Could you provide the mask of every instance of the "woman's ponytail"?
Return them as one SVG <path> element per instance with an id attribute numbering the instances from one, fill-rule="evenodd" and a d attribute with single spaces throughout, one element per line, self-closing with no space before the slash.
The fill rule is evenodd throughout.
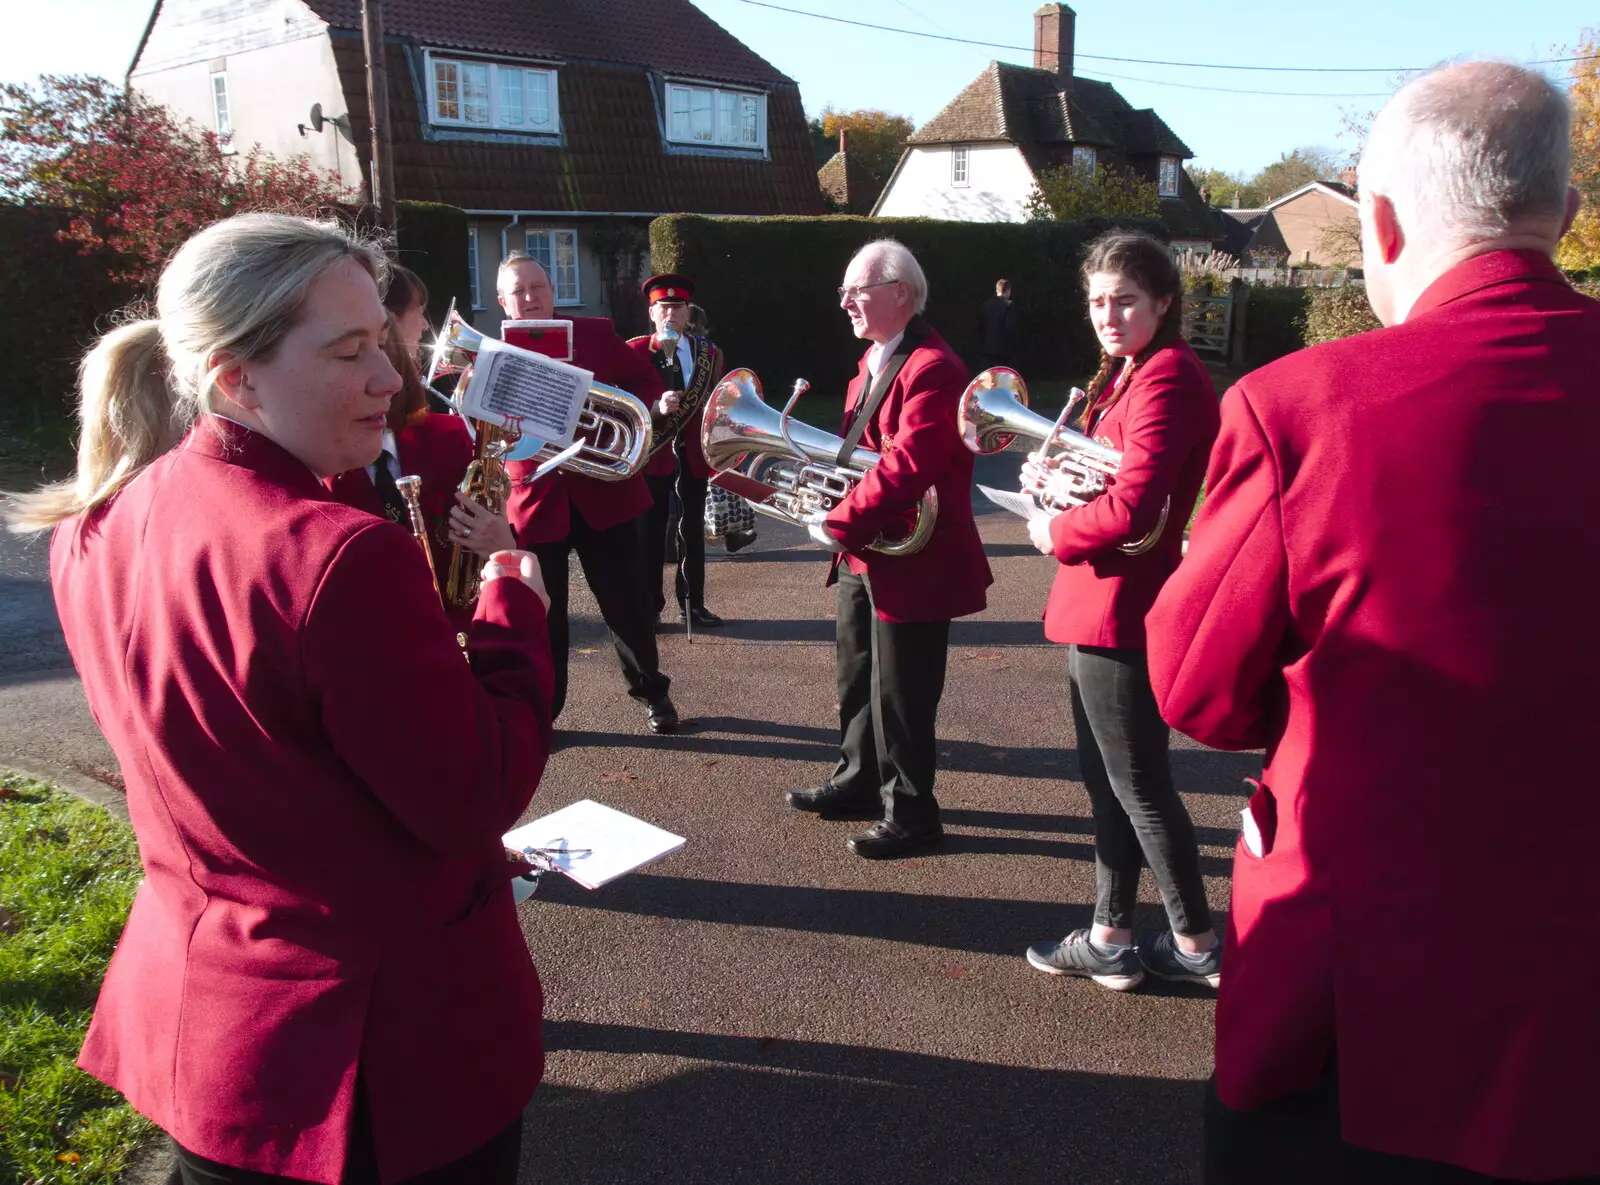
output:
<path id="1" fill-rule="evenodd" d="M 317 277 L 344 260 L 355 261 L 382 287 L 389 266 L 380 245 L 336 224 L 271 213 L 238 215 L 210 225 L 183 245 L 164 268 L 157 290 L 158 320 L 135 320 L 104 335 L 83 359 L 79 379 L 79 440 L 77 473 L 72 479 L 10 500 L 5 516 L 14 531 L 42 530 L 107 502 L 144 468 L 177 445 L 201 413 L 212 410 L 216 356 L 225 353 L 240 361 L 270 357 L 293 325 L 310 286 Z"/>
<path id="2" fill-rule="evenodd" d="M 85 356 L 79 368 L 79 436 L 76 473 L 72 478 L 11 499 L 6 514 L 8 528 L 20 532 L 49 529 L 61 520 L 97 507 L 113 496 L 131 477 L 177 444 L 193 419 L 194 406 L 182 407 L 173 394 L 168 360 L 157 320 L 139 320 L 105 333 Z"/>

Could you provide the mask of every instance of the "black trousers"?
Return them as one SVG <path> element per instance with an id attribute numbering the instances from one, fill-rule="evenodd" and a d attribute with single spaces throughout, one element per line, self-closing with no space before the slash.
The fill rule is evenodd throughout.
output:
<path id="1" fill-rule="evenodd" d="M 1199 866 L 1199 855 L 1192 821 L 1172 782 L 1169 758 L 1169 729 L 1160 714 L 1150 686 L 1145 650 L 1072 646 L 1068 655 L 1071 701 L 1082 769 L 1095 821 L 1097 899 L 1094 922 L 1114 928 L 1131 928 L 1142 864 L 1149 863 L 1174 931 L 1195 936 L 1213 927 Z"/>
<path id="2" fill-rule="evenodd" d="M 522 1125 L 520 1118 L 479 1148 L 450 1163 L 406 1179 L 399 1185 L 516 1185 L 521 1157 Z M 212 1162 L 172 1142 L 178 1163 L 165 1185 L 271 1185 L 275 1183 L 297 1183 L 300 1179 L 245 1170 Z M 340 1185 L 380 1185 L 369 1109 L 365 1095 L 358 1087 L 355 1115 L 352 1125 L 350 1153 Z"/>
<path id="3" fill-rule="evenodd" d="M 570 533 L 561 541 L 533 545 L 551 601 L 548 617 L 548 635 L 555 668 L 555 692 L 551 718 L 559 715 L 567 696 L 569 656 L 568 587 L 569 555 L 576 551 L 586 579 L 597 600 L 603 620 L 610 631 L 630 696 L 649 703 L 666 695 L 671 681 L 661 673 L 638 524 L 634 519 L 602 530 L 591 528 L 574 509 Z"/>
<path id="4" fill-rule="evenodd" d="M 642 519 L 646 533 L 647 578 L 653 595 L 655 612 L 659 617 L 666 605 L 663 570 L 669 534 L 677 523 L 677 552 L 680 558 L 675 577 L 675 593 L 679 607 L 705 608 L 705 549 L 704 516 L 708 479 L 692 476 L 679 458 L 677 476 L 653 476 L 645 478 L 653 499 L 652 508 Z M 679 515 L 672 515 L 672 500 L 681 493 Z"/>
<path id="5" fill-rule="evenodd" d="M 1235 1111 L 1220 1100 L 1213 1084 L 1208 1085 L 1205 1115 L 1205 1185 L 1521 1185 L 1511 1179 L 1485 1176 L 1450 1164 L 1378 1152 L 1346 1143 L 1341 1136 L 1337 1078 L 1331 1066 L 1318 1086 L 1249 1111 Z M 1600 1185 L 1600 1176 L 1570 1178 L 1558 1185 Z"/>
<path id="6" fill-rule="evenodd" d="M 885 819 L 914 829 L 937 823 L 940 814 L 934 794 L 937 711 L 945 680 L 950 621 L 886 623 L 874 613 L 868 581 L 841 566 L 837 585 L 836 672 L 841 731 L 840 759 L 829 780 L 845 794 L 882 798 Z"/>

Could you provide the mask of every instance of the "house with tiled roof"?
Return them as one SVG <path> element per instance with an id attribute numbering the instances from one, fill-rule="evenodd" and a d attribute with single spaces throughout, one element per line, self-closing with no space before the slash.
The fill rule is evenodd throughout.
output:
<path id="1" fill-rule="evenodd" d="M 1362 268 L 1359 234 L 1358 202 L 1353 168 L 1342 181 L 1316 180 L 1255 210 L 1225 210 L 1221 212 L 1235 223 L 1227 250 L 1245 262 L 1268 256 L 1284 260 L 1290 267 L 1312 264 L 1342 268 Z"/>
<path id="2" fill-rule="evenodd" d="M 884 217 L 922 216 L 965 221 L 1026 221 L 1028 198 L 1043 171 L 1071 165 L 1122 168 L 1157 185 L 1162 215 L 1175 245 L 1205 255 L 1221 242 L 1224 225 L 1202 198 L 1182 165 L 1195 155 L 1153 109 L 1135 109 L 1111 84 L 1074 75 L 1075 12 L 1065 4 L 1049 4 L 1035 12 L 1032 67 L 994 61 L 910 139 L 873 212 Z"/>
<path id="3" fill-rule="evenodd" d="M 863 162 L 850 152 L 848 128 L 841 128 L 839 134 L 839 149 L 818 171 L 818 180 L 824 202 L 831 213 L 859 215 L 870 214 L 884 185 Z"/>
<path id="4" fill-rule="evenodd" d="M 736 215 L 818 214 L 824 212 L 798 85 L 685 0 L 386 0 L 385 47 L 396 197 L 456 205 L 470 214 L 467 252 L 481 323 L 496 325 L 495 269 L 506 252 L 525 249 L 546 263 L 557 290 L 558 313 L 613 315 L 593 242 L 600 227 L 643 226 L 655 215 L 672 212 Z M 301 152 L 354 187 L 368 183 L 371 143 L 360 0 L 158 0 L 128 75 L 129 86 L 243 145 L 258 144 L 281 159 Z"/>

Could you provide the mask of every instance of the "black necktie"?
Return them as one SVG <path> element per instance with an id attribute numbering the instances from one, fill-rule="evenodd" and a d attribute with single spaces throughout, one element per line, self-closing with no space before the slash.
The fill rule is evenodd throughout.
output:
<path id="1" fill-rule="evenodd" d="M 385 449 L 381 453 L 375 466 L 373 484 L 383 506 L 386 517 L 391 521 L 403 525 L 409 525 L 409 512 L 405 501 L 399 490 L 389 465 L 394 456 Z"/>

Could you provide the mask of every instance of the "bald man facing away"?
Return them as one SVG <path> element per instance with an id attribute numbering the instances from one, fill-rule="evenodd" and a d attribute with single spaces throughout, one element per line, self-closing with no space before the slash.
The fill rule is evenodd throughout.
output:
<path id="1" fill-rule="evenodd" d="M 1360 205 L 1369 301 L 1386 328 L 1304 351 L 1254 372 L 1229 391 L 1189 552 L 1147 619 L 1152 685 L 1168 722 L 1214 748 L 1267 748 L 1266 770 L 1244 816 L 1217 1019 L 1216 1073 L 1207 1115 L 1207 1182 L 1229 1185 L 1600 1180 L 1600 791 L 1596 777 L 1600 644 L 1593 557 L 1600 552 L 1600 305 L 1572 290 L 1550 259 L 1578 206 L 1570 179 L 1566 99 L 1537 73 L 1482 61 L 1435 70 L 1401 89 L 1376 119 L 1360 169 Z"/>

